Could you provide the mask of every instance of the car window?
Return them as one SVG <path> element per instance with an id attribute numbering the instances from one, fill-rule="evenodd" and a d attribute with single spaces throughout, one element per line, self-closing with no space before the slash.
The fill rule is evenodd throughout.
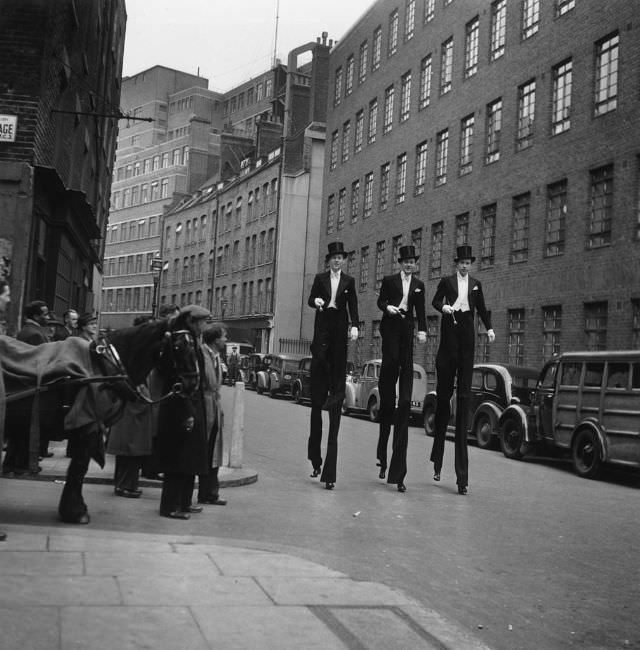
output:
<path id="1" fill-rule="evenodd" d="M 640 390 L 640 363 L 633 363 L 632 378 L 632 389 L 636 390 Z"/>
<path id="2" fill-rule="evenodd" d="M 551 389 L 554 387 L 556 374 L 558 366 L 558 363 L 551 363 L 545 370 L 543 375 L 540 379 L 540 383 L 541 387 L 547 389 Z"/>
<path id="3" fill-rule="evenodd" d="M 285 360 L 283 363 L 283 369 L 286 371 L 294 371 L 298 369 L 299 361 L 295 360 Z"/>
<path id="4" fill-rule="evenodd" d="M 573 363 L 567 363 L 563 364 L 561 378 L 561 384 L 571 386 L 579 386 L 582 364 L 580 363 Z"/>
<path id="5" fill-rule="evenodd" d="M 368 378 L 374 378 L 375 374 L 374 373 L 374 368 L 373 364 L 368 364 L 365 369 L 365 376 Z"/>
<path id="6" fill-rule="evenodd" d="M 379 377 L 380 371 L 380 367 L 381 366 L 377 365 L 375 367 L 375 378 L 378 379 Z"/>
<path id="7" fill-rule="evenodd" d="M 413 374 L 413 379 L 415 380 L 419 380 L 421 379 L 421 375 L 420 371 L 414 369 Z"/>
<path id="8" fill-rule="evenodd" d="M 627 389 L 629 381 L 629 363 L 609 363 L 607 373 L 607 388 L 612 388 Z"/>
<path id="9" fill-rule="evenodd" d="M 584 383 L 584 387 L 601 387 L 604 374 L 604 362 L 591 362 L 586 364 L 586 369 Z"/>
<path id="10" fill-rule="evenodd" d="M 489 391 L 495 392 L 498 386 L 498 381 L 497 377 L 493 372 L 489 372 L 485 374 L 485 382 L 486 390 Z"/>
<path id="11" fill-rule="evenodd" d="M 472 383 L 471 387 L 475 389 L 480 390 L 482 389 L 482 371 L 480 370 L 474 370 L 473 372 L 472 379 Z"/>
<path id="12" fill-rule="evenodd" d="M 310 371 L 311 363 L 311 359 L 307 359 L 303 362 L 302 367 L 302 369 L 306 371 Z"/>

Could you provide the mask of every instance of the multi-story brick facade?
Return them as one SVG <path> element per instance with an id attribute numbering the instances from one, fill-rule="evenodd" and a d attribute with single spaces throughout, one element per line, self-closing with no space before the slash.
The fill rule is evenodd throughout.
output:
<path id="1" fill-rule="evenodd" d="M 640 344 L 640 131 L 637 127 L 640 32 L 636 3 L 626 0 L 541 0 L 477 2 L 470 0 L 378 0 L 332 51 L 330 61 L 331 78 L 320 250 L 331 240 L 341 239 L 352 252 L 349 265 L 358 282 L 363 337 L 356 351 L 359 361 L 379 353 L 377 291 L 382 275 L 394 270 L 399 245 L 413 243 L 421 251 L 420 270 L 430 300 L 441 277 L 452 272 L 456 245 L 470 243 L 477 258 L 474 273 L 482 282 L 498 339 L 490 348 L 479 331 L 478 359 L 538 366 L 555 351 L 586 348 L 626 348 Z M 416 348 L 416 359 L 433 372 L 438 333 L 438 314 L 429 307 L 428 343 Z"/>
<path id="2" fill-rule="evenodd" d="M 126 15 L 124 1 L 89 0 L 80 3 L 69 0 L 8 0 L 3 3 L 0 24 L 0 59 L 2 63 L 0 82 L 0 116 L 18 124 L 15 134 L 3 133 L 0 144 L 0 276 L 10 278 L 13 299 L 8 320 L 9 331 L 16 330 L 24 302 L 42 298 L 60 316 L 69 306 L 84 311 L 94 307 L 94 269 L 100 270 L 102 244 L 106 226 L 119 111 L 121 73 Z"/>

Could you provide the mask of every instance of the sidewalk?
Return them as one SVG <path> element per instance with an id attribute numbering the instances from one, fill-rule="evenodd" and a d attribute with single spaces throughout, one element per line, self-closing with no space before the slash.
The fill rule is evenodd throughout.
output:
<path id="1" fill-rule="evenodd" d="M 205 537 L 163 535 L 11 525 L 4 527 L 9 539 L 0 543 L 0 644 L 3 650 L 121 650 L 147 648 L 155 650 L 245 649 L 318 650 L 374 648 L 477 650 L 487 649 L 479 641 L 381 583 L 352 581 L 347 575 L 290 555 L 236 545 Z"/>

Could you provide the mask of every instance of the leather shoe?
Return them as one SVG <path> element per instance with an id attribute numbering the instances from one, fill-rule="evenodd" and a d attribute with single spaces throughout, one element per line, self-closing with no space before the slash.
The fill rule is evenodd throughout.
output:
<path id="1" fill-rule="evenodd" d="M 160 512 L 161 516 L 174 519 L 186 520 L 190 519 L 190 515 L 188 513 L 179 511 L 172 511 L 170 512 Z"/>
<path id="2" fill-rule="evenodd" d="M 401 482 L 397 484 L 397 490 L 402 493 L 406 492 L 406 488 L 405 484 Z"/>
<path id="3" fill-rule="evenodd" d="M 140 490 L 131 490 L 123 488 L 115 488 L 113 493 L 117 496 L 129 498 L 140 498 L 142 491 Z"/>
<path id="4" fill-rule="evenodd" d="M 212 505 L 216 505 L 223 506 L 227 504 L 226 500 L 222 499 L 218 496 L 212 496 L 201 499 L 197 499 L 199 504 Z"/>
<path id="5" fill-rule="evenodd" d="M 435 481 L 440 481 L 441 479 L 441 477 L 440 472 L 434 472 L 433 479 Z"/>
<path id="6" fill-rule="evenodd" d="M 0 532 L 0 541 L 5 541 L 7 538 L 7 534 L 4 532 Z"/>
<path id="7" fill-rule="evenodd" d="M 314 467 L 313 470 L 312 474 L 310 476 L 313 478 L 315 478 L 319 476 L 321 472 L 321 468 L 319 467 Z"/>
<path id="8" fill-rule="evenodd" d="M 187 508 L 185 512 L 190 513 L 200 513 L 204 510 L 202 506 L 194 506 L 192 505 Z"/>
<path id="9" fill-rule="evenodd" d="M 385 467 L 380 463 L 378 461 L 377 466 L 380 467 L 379 476 L 380 479 L 384 479 L 386 475 L 386 467 Z"/>
<path id="10" fill-rule="evenodd" d="M 459 484 L 458 489 L 458 494 L 461 495 L 467 495 L 468 493 L 467 486 L 460 486 Z"/>
<path id="11" fill-rule="evenodd" d="M 325 485 L 325 489 L 330 490 L 332 490 L 334 487 L 334 483 L 332 482 L 326 482 Z"/>

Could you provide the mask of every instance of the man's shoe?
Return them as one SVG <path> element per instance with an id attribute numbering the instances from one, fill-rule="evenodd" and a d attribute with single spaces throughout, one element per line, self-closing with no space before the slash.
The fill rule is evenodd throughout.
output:
<path id="1" fill-rule="evenodd" d="M 142 491 L 140 490 L 132 490 L 121 488 L 115 488 L 113 493 L 117 496 L 128 498 L 140 498 Z"/>
<path id="2" fill-rule="evenodd" d="M 332 490 L 334 487 L 334 483 L 332 482 L 326 482 L 325 485 L 325 489 L 330 490 Z"/>
<path id="3" fill-rule="evenodd" d="M 439 481 L 441 480 L 441 476 L 439 470 L 438 472 L 434 472 L 433 479 L 435 481 Z"/>
<path id="4" fill-rule="evenodd" d="M 199 504 L 212 505 L 218 505 L 223 506 L 227 504 L 226 500 L 222 499 L 218 496 L 211 496 L 200 499 L 199 497 L 198 502 Z"/>
<path id="5" fill-rule="evenodd" d="M 402 493 L 406 492 L 406 488 L 405 484 L 401 482 L 397 484 L 397 490 Z"/>
<path id="6" fill-rule="evenodd" d="M 459 484 L 458 489 L 458 494 L 461 495 L 467 495 L 468 493 L 467 486 L 460 486 Z"/>
<path id="7" fill-rule="evenodd" d="M 174 519 L 186 520 L 190 519 L 190 515 L 188 513 L 179 511 L 172 511 L 170 512 L 160 512 L 161 516 Z"/>
<path id="8" fill-rule="evenodd" d="M 314 478 L 318 477 L 321 473 L 321 467 L 314 467 L 313 470 L 312 474 L 310 475 L 313 479 Z"/>
<path id="9" fill-rule="evenodd" d="M 187 508 L 185 512 L 190 513 L 200 513 L 204 510 L 202 506 L 194 506 L 192 505 Z"/>
<path id="10" fill-rule="evenodd" d="M 386 476 L 386 467 L 385 467 L 379 462 L 378 461 L 377 466 L 380 467 L 379 476 L 380 479 L 384 479 Z"/>

